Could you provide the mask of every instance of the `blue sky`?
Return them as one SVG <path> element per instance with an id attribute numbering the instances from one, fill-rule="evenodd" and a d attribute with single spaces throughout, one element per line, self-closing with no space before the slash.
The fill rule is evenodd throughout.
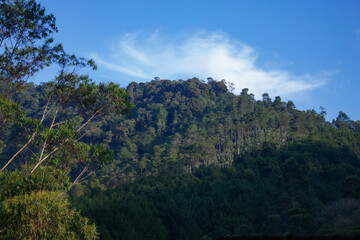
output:
<path id="1" fill-rule="evenodd" d="M 128 1 L 108 0 L 104 1 L 92 0 L 61 0 L 43 0 L 39 3 L 45 6 L 48 13 L 56 15 L 59 32 L 56 37 L 57 41 L 62 43 L 67 51 L 77 55 L 95 59 L 98 65 L 98 71 L 88 73 L 96 81 L 115 81 L 125 88 L 130 81 L 147 82 L 156 77 L 175 80 L 196 77 L 206 80 L 207 76 L 219 80 L 224 79 L 235 84 L 235 93 L 240 92 L 242 88 L 248 88 L 259 100 L 262 93 L 267 92 L 273 99 L 279 95 L 284 100 L 293 100 L 299 110 L 314 109 L 318 112 L 320 105 L 326 109 L 328 121 L 335 118 L 340 110 L 348 114 L 351 119 L 360 120 L 360 110 L 358 97 L 360 86 L 360 0 L 296 0 L 292 1 L 264 0 L 212 0 L 178 0 Z M 46 81 L 52 74 L 51 69 L 37 75 L 36 81 Z"/>

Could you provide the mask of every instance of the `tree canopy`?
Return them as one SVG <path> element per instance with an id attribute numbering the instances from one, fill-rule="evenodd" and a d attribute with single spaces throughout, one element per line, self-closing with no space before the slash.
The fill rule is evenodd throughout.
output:
<path id="1" fill-rule="evenodd" d="M 66 192 L 73 186 L 89 176 L 99 167 L 112 160 L 111 150 L 107 146 L 82 141 L 83 137 L 95 128 L 95 122 L 109 114 L 128 114 L 131 107 L 126 90 L 113 83 L 96 83 L 86 75 L 78 74 L 79 69 L 88 66 L 95 70 L 96 66 L 93 61 L 67 54 L 61 44 L 56 44 L 53 36 L 57 29 L 54 15 L 46 13 L 45 9 L 33 0 L 2 0 L 0 6 L 0 112 L 1 130 L 0 148 L 2 152 L 0 166 L 0 203 L 2 211 L 0 236 L 10 238 L 43 238 L 92 239 L 97 238 L 95 225 L 91 225 L 74 210 L 70 210 Z M 54 80 L 41 84 L 37 93 L 26 100 L 29 86 L 27 81 L 39 71 L 55 63 L 60 69 Z M 30 103 L 33 109 L 27 108 Z"/>

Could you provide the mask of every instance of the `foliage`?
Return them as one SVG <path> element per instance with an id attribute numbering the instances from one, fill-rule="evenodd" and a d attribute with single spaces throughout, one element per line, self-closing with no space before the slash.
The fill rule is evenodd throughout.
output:
<path id="1" fill-rule="evenodd" d="M 97 239 L 97 234 L 95 224 L 89 224 L 87 219 L 82 217 L 78 211 L 70 209 L 70 204 L 65 196 L 60 192 L 38 191 L 34 191 L 28 194 L 20 195 L 9 198 L 1 202 L 1 207 L 0 216 L 2 220 L 0 223 L 0 237 L 3 239 Z"/>
<path id="2" fill-rule="evenodd" d="M 71 183 L 70 184 L 68 173 L 50 166 L 45 167 L 41 166 L 33 175 L 28 173 L 32 170 L 29 168 L 22 168 L 21 170 L 17 169 L 13 171 L 9 171 L 0 172 L 0 185 L 2 186 L 0 190 L 0 201 L 19 195 L 31 194 L 31 192 L 44 191 L 66 191 L 70 187 Z"/>
<path id="3" fill-rule="evenodd" d="M 335 234 L 343 236 L 358 236 L 360 233 L 360 203 L 359 199 L 347 198 L 344 198 L 337 200 L 328 205 L 323 209 L 319 218 L 319 222 L 322 224 L 319 230 L 319 234 L 326 236 L 335 235 Z"/>
<path id="4" fill-rule="evenodd" d="M 260 235 L 283 236 L 290 234 L 294 236 L 324 235 L 357 236 L 360 224 L 359 219 L 360 206 L 358 200 L 346 198 L 346 180 L 348 176 L 353 176 L 360 167 L 360 158 L 345 148 L 328 146 L 322 143 L 313 141 L 297 141 L 278 148 L 267 147 L 244 155 L 236 160 L 233 166 L 224 168 L 214 165 L 200 167 L 194 173 L 161 173 L 157 176 L 148 176 L 130 183 L 124 183 L 111 190 L 102 190 L 94 187 L 80 197 L 73 196 L 72 202 L 87 216 L 98 224 L 102 239 L 116 239 L 123 235 L 128 239 L 200 239 L 206 235 L 211 238 L 222 236 Z"/>
<path id="5" fill-rule="evenodd" d="M 278 148 L 301 139 L 318 141 L 332 147 L 347 147 L 356 154 L 360 155 L 360 133 L 357 129 L 359 122 L 346 119 L 341 112 L 334 124 L 327 122 L 322 114 L 318 114 L 315 110 L 301 111 L 296 109 L 292 101 L 284 102 L 277 96 L 273 101 L 267 93 L 262 100 L 255 100 L 254 95 L 249 93 L 248 89 L 243 89 L 239 96 L 226 91 L 225 83 L 212 80 L 207 83 L 195 78 L 186 81 L 154 80 L 147 83 L 131 83 L 127 88 L 129 96 L 133 102 L 135 107 L 131 110 L 132 115 L 125 118 L 113 116 L 103 119 L 101 128 L 84 137 L 84 141 L 90 141 L 105 144 L 114 151 L 115 161 L 98 172 L 97 177 L 106 187 L 111 188 L 122 182 L 131 181 L 140 177 L 156 174 L 165 171 L 169 173 L 182 172 L 192 172 L 200 166 L 214 164 L 224 167 L 230 166 L 240 157 L 252 152 L 265 148 Z"/>
<path id="6" fill-rule="evenodd" d="M 71 209 L 65 196 L 68 190 L 94 173 L 99 167 L 112 160 L 112 151 L 105 145 L 82 141 L 83 136 L 97 128 L 98 120 L 109 114 L 128 114 L 131 107 L 126 90 L 113 83 L 96 83 L 87 76 L 76 73 L 79 69 L 87 66 L 96 69 L 94 62 L 65 52 L 61 44 L 55 44 L 53 36 L 57 31 L 54 15 L 45 13 L 44 8 L 33 0 L 1 0 L 0 5 L 0 147 L 1 154 L 0 165 L 0 202 L 1 206 L 0 233 L 7 238 L 20 238 L 93 239 L 97 237 L 96 228 L 88 223 L 86 218 L 81 217 L 80 213 Z M 53 80 L 36 87 L 26 82 L 43 68 L 53 64 L 59 65 L 59 73 Z M 37 88 L 38 92 L 28 95 L 32 88 Z"/>
<path id="7" fill-rule="evenodd" d="M 92 179 L 83 186 L 75 185 L 71 191 L 75 206 L 81 208 L 83 213 L 98 225 L 103 239 L 128 238 L 185 239 L 231 235 L 284 235 L 288 234 L 299 235 L 317 234 L 322 235 L 331 227 L 331 234 L 356 235 L 358 227 L 356 209 L 349 215 L 336 215 L 337 221 L 323 213 L 337 201 L 357 196 L 360 141 L 357 121 L 350 120 L 342 113 L 331 123 L 325 121 L 324 116 L 312 110 L 302 111 L 296 110 L 293 102 L 282 102 L 278 96 L 273 102 L 267 94 L 265 100 L 258 101 L 245 89 L 237 96 L 217 86 L 218 82 L 204 83 L 196 78 L 185 81 L 172 81 L 162 80 L 139 84 L 133 83 L 128 86 L 127 91 L 135 106 L 131 111 L 132 115 L 124 117 L 110 114 L 94 121 L 92 126 L 88 125 L 89 132 L 81 138 L 80 145 L 66 145 L 70 140 L 64 144 L 64 148 L 78 154 L 82 146 L 102 146 L 104 151 L 112 149 L 115 160 L 92 175 Z M 27 116 L 34 118 L 46 104 L 47 98 L 44 94 L 47 85 L 26 84 L 28 88 L 14 97 L 23 106 Z M 59 119 L 80 116 L 77 121 L 69 121 L 75 129 L 86 121 L 80 118 L 100 109 L 95 101 L 90 104 L 90 112 L 82 111 L 84 103 L 94 101 L 90 96 L 70 103 L 71 112 L 59 110 Z M 39 130 L 39 136 L 46 137 L 58 147 L 64 137 L 57 139 L 52 136 L 66 136 L 71 133 L 59 128 L 52 132 L 48 131 Z M 73 181 L 83 170 L 74 166 L 69 178 Z M 87 155 L 85 151 L 81 158 L 99 162 L 95 155 Z M 54 163 L 48 162 L 50 168 L 65 172 Z M 42 171 L 47 165 L 40 164 L 34 173 Z M 345 227 L 341 222 L 350 219 L 350 225 Z M 79 90 L 89 94 L 91 87 Z M 50 119 L 46 124 L 52 124 Z"/>
<path id="8" fill-rule="evenodd" d="M 54 16 L 45 14 L 45 9 L 32 0 L 26 1 L 19 0 L 9 1 L 4 0 L 1 4 L 1 19 L 3 28 L 1 32 L 1 57 L 0 65 L 1 75 L 0 117 L 3 122 L 1 148 L 7 153 L 2 155 L 1 172 L 17 159 L 23 159 L 17 165 L 26 164 L 22 171 L 31 171 L 27 174 L 33 174 L 40 165 L 50 166 L 68 174 L 74 167 L 81 169 L 73 184 L 78 184 L 85 177 L 95 169 L 112 159 L 110 150 L 105 145 L 85 143 L 80 140 L 88 133 L 93 131 L 94 127 L 91 123 L 109 113 L 117 114 L 128 113 L 131 106 L 128 99 L 126 90 L 113 83 L 101 83 L 97 84 L 87 76 L 77 74 L 76 70 L 87 65 L 96 68 L 93 61 L 66 54 L 60 45 L 53 46 L 52 34 L 57 31 Z M 46 83 L 39 87 L 40 92 L 35 95 L 35 112 L 29 115 L 29 109 L 24 108 L 23 93 L 18 89 L 25 90 L 33 85 L 26 84 L 25 80 L 44 67 L 54 62 L 61 67 L 58 76 L 52 81 Z M 16 139 L 15 143 L 10 141 Z"/>
<path id="9" fill-rule="evenodd" d="M 54 56 L 62 50 L 61 45 L 53 45 L 54 40 L 51 35 L 58 30 L 55 25 L 55 18 L 52 14 L 48 15 L 45 14 L 45 9 L 34 1 L 12 0 L 2 0 L 0 7 L 0 24 L 1 28 L 0 35 L 0 45 L 2 52 L 0 59 L 0 63 L 1 69 L 0 73 L 2 85 L 2 90 L 11 90 L 12 85 L 15 84 L 15 87 L 21 87 L 25 80 L 44 67 L 49 65 L 53 60 Z"/>
<path id="10" fill-rule="evenodd" d="M 67 54 L 60 44 L 55 44 L 53 35 L 57 30 L 54 17 L 33 0 L 2 0 L 0 6 L 0 185 L 0 203 L 1 207 L 0 230 L 1 237 L 14 238 L 97 238 L 96 229 L 76 211 L 70 209 L 66 193 L 71 188 L 74 205 L 82 209 L 83 213 L 98 224 L 102 238 L 151 239 L 203 239 L 229 235 L 297 235 L 324 234 L 359 235 L 359 207 L 360 129 L 360 122 L 351 120 L 343 111 L 332 123 L 325 121 L 326 110 L 322 107 L 320 114 L 313 110 L 299 111 L 292 101 L 283 102 L 278 95 L 273 99 L 265 92 L 258 101 L 245 87 L 239 95 L 232 94 L 233 85 L 225 82 L 209 78 L 207 83 L 196 78 L 174 81 L 157 79 L 147 83 L 130 83 L 126 90 L 114 83 L 96 83 L 86 75 L 77 74 L 80 68 L 88 66 L 97 69 L 93 61 Z M 52 81 L 36 85 L 28 81 L 37 72 L 53 63 L 59 65 L 59 73 Z M 78 185 L 90 176 L 94 177 L 85 185 Z M 113 161 L 96 173 L 97 168 Z"/>

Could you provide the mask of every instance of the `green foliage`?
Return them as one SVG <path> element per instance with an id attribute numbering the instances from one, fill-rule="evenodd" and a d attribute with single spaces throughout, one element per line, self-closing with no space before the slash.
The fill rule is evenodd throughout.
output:
<path id="1" fill-rule="evenodd" d="M 86 75 L 76 74 L 79 68 L 87 66 L 97 69 L 93 61 L 67 54 L 60 44 L 55 44 L 52 35 L 57 31 L 54 16 L 45 14 L 45 10 L 33 0 L 2 0 L 0 6 L 0 147 L 0 157 L 0 202 L 1 206 L 0 235 L 9 238 L 97 238 L 96 229 L 75 211 L 70 209 L 65 192 L 71 189 L 74 203 L 90 218 L 97 223 L 103 239 L 203 239 L 229 235 L 298 235 L 323 234 L 355 235 L 359 233 L 359 207 L 357 199 L 346 201 L 344 197 L 359 198 L 360 136 L 360 122 L 352 120 L 343 112 L 331 123 L 325 121 L 325 108 L 318 114 L 314 110 L 298 111 L 292 101 L 284 102 L 277 95 L 273 100 L 266 92 L 258 102 L 246 87 L 238 96 L 232 93 L 232 84 L 228 92 L 226 80 L 216 81 L 210 78 L 207 83 L 196 78 L 185 81 L 155 80 L 148 83 L 131 83 L 126 90 L 114 83 L 96 83 Z M 34 74 L 52 63 L 59 65 L 59 74 L 50 82 L 38 85 L 26 82 Z M 91 176 L 95 177 L 85 186 L 77 185 Z M 96 174 L 96 168 L 113 161 Z M 45 227 L 52 226 L 48 232 Z"/>
<path id="2" fill-rule="evenodd" d="M 359 236 L 360 232 L 360 203 L 358 199 L 346 198 L 341 198 L 329 204 L 323 208 L 321 213 L 319 217 L 319 221 L 320 225 L 318 232 L 322 235 L 327 236 L 335 235 L 335 234 L 343 236 Z"/>
<path id="3" fill-rule="evenodd" d="M 360 155 L 360 140 L 357 122 L 345 118 L 341 112 L 336 125 L 326 122 L 323 116 L 313 111 L 298 111 L 292 102 L 283 102 L 279 96 L 272 102 L 267 94 L 265 101 L 256 101 L 253 95 L 248 93 L 248 89 L 244 89 L 239 96 L 225 91 L 218 91 L 217 81 L 205 83 L 195 78 L 184 81 L 161 80 L 138 84 L 133 82 L 128 86 L 127 95 L 125 89 L 120 90 L 119 107 L 123 102 L 123 112 L 128 113 L 131 105 L 127 96 L 133 101 L 135 107 L 131 111 L 132 116 L 126 116 L 111 114 L 117 109 L 111 104 L 103 108 L 101 104 L 107 102 L 114 103 L 114 93 L 107 92 L 115 85 L 111 84 L 98 86 L 85 77 L 65 75 L 51 84 L 33 87 L 29 85 L 29 89 L 16 96 L 21 103 L 31 95 L 31 102 L 40 99 L 39 105 L 26 111 L 30 117 L 43 112 L 49 96 L 64 99 L 56 119 L 61 123 L 63 118 L 64 122 L 51 129 L 51 116 L 43 124 L 47 130 L 46 135 L 40 135 L 43 130 L 39 129 L 38 147 L 47 139 L 48 144 L 56 136 L 63 141 L 56 145 L 64 147 L 58 149 L 57 153 L 62 156 L 60 149 L 78 149 L 67 145 L 76 144 L 72 139 L 82 136 L 81 142 L 87 144 L 91 142 L 112 150 L 115 160 L 109 168 L 101 170 L 96 177 L 107 187 L 112 187 L 121 182 L 133 180 L 140 177 L 163 172 L 192 172 L 200 166 L 214 164 L 225 167 L 231 166 L 240 156 L 263 149 L 276 149 L 298 140 L 311 140 L 333 147 L 349 148 L 350 152 Z M 101 109 L 102 113 L 98 112 L 87 127 L 81 129 L 82 133 L 88 132 L 83 136 L 76 130 Z M 75 129 L 75 135 L 63 135 L 74 132 L 64 131 L 71 127 Z M 342 122 L 349 127 L 339 127 Z M 52 87 L 54 93 L 45 89 Z M 100 100 L 97 96 L 104 96 L 104 100 Z M 98 165 L 94 164 L 91 169 L 95 169 Z M 80 157 L 69 154 L 75 159 Z M 106 113 L 111 113 L 106 117 L 102 117 Z M 51 153 L 50 147 L 46 150 Z M 313 168 L 317 168 L 315 162 Z M 43 94 L 48 91 L 48 95 Z"/>
<path id="4" fill-rule="evenodd" d="M 359 168 L 356 172 L 356 174 L 350 176 L 345 179 L 345 185 L 348 191 L 349 195 L 350 195 L 353 197 L 360 198 L 360 170 Z"/>
<path id="5" fill-rule="evenodd" d="M 280 236 L 290 234 L 294 236 L 325 235 L 358 236 L 360 206 L 357 199 L 341 200 L 346 193 L 346 178 L 355 174 L 360 165 L 360 158 L 345 148 L 328 146 L 322 143 L 313 141 L 297 141 L 278 148 L 269 145 L 260 150 L 250 152 L 236 159 L 234 165 L 226 168 L 213 165 L 200 167 L 192 174 L 163 172 L 156 176 L 148 176 L 130 183 L 119 184 L 115 189 L 105 191 L 98 188 L 86 191 L 79 197 L 73 197 L 73 203 L 81 209 L 83 213 L 98 224 L 101 236 L 105 239 L 114 239 L 124 235 L 128 239 L 146 238 L 169 239 L 200 239 L 206 235 L 211 238 L 222 236 L 240 236 L 273 235 Z M 120 222 L 124 227 L 118 227 Z"/>
<path id="6" fill-rule="evenodd" d="M 80 213 L 70 209 L 66 196 L 68 190 L 94 173 L 97 168 L 112 160 L 112 151 L 105 145 L 81 141 L 84 136 L 98 127 L 100 119 L 109 114 L 128 114 L 131 107 L 126 90 L 113 83 L 96 83 L 86 75 L 76 74 L 80 68 L 89 66 L 96 70 L 95 62 L 65 53 L 61 44 L 55 44 L 53 34 L 57 31 L 54 15 L 45 13 L 44 8 L 33 0 L 1 0 L 0 6 L 0 153 L 0 203 L 1 207 L 0 230 L 1 237 L 11 239 L 15 238 L 48 239 L 96 239 L 97 235 L 95 226 L 89 224 L 86 218 L 81 217 Z M 54 63 L 58 65 L 59 73 L 54 80 L 37 86 L 26 81 L 38 72 Z"/>
<path id="7" fill-rule="evenodd" d="M 338 124 L 334 125 L 326 121 L 323 115 L 317 113 L 313 110 L 303 111 L 296 110 L 294 102 L 284 102 L 277 96 L 273 102 L 269 95 L 265 93 L 263 101 L 256 101 L 248 89 L 244 89 L 238 96 L 225 90 L 223 83 L 212 80 L 207 83 L 195 78 L 186 81 L 154 80 L 147 83 L 131 83 L 127 88 L 128 94 L 134 105 L 131 116 L 124 118 L 113 115 L 108 118 L 104 118 L 102 127 L 95 132 L 84 137 L 84 141 L 94 141 L 100 143 L 106 143 L 114 152 L 116 158 L 112 166 L 112 171 L 117 172 L 111 178 L 107 177 L 111 173 L 107 170 L 98 174 L 98 178 L 108 187 L 113 187 L 115 182 L 131 181 L 140 177 L 163 172 L 192 172 L 200 166 L 214 164 L 224 167 L 230 166 L 240 157 L 263 148 L 276 149 L 301 139 L 318 141 L 333 147 L 341 146 L 347 147 L 354 153 L 360 155 L 360 132 L 356 130 L 357 122 L 341 117 L 337 120 Z M 350 126 L 340 128 L 341 122 Z"/>
<path id="8" fill-rule="evenodd" d="M 2 169 L 6 168 L 15 158 L 19 154 L 24 151 L 31 151 L 30 158 L 37 162 L 32 171 L 32 172 L 41 164 L 48 162 L 57 167 L 62 167 L 64 171 L 72 168 L 79 161 L 88 169 L 90 163 L 94 165 L 98 164 L 102 164 L 111 158 L 111 152 L 107 150 L 107 147 L 97 144 L 93 145 L 80 141 L 86 134 L 94 130 L 95 125 L 91 124 L 98 118 L 110 113 L 115 114 L 128 113 L 131 106 L 128 100 L 126 90 L 119 88 L 119 85 L 111 83 L 107 84 L 96 84 L 90 80 L 87 76 L 80 76 L 70 73 L 63 76 L 59 75 L 57 80 L 45 84 L 45 87 L 39 87 L 48 93 L 44 98 L 41 109 L 42 113 L 40 116 L 35 115 L 33 118 L 26 118 L 17 133 L 29 137 L 25 139 L 23 147 L 13 153 L 14 155 L 7 154 L 9 159 Z"/>
<path id="9" fill-rule="evenodd" d="M 14 122 L 23 118 L 25 114 L 21 109 L 20 105 L 12 100 L 7 98 L 1 97 L 0 98 L 0 111 L 2 114 L 1 113 L 2 126 L 4 126 L 5 125 L 7 121 Z"/>
<path id="10" fill-rule="evenodd" d="M 0 237 L 3 239 L 98 239 L 95 224 L 89 224 L 87 219 L 82 217 L 78 211 L 70 209 L 70 204 L 65 195 L 61 192 L 38 191 L 16 196 L 7 199 L 1 202 L 0 219 Z"/>
<path id="11" fill-rule="evenodd" d="M 10 84 L 15 84 L 16 88 L 21 87 L 25 80 L 44 67 L 49 65 L 52 61 L 55 55 L 62 50 L 61 45 L 53 45 L 54 40 L 51 35 L 58 30 L 55 25 L 55 18 L 52 14 L 48 15 L 45 14 L 45 9 L 34 1 L 12 0 L 2 0 L 0 6 L 0 24 L 1 28 L 0 35 L 0 46 L 3 52 L 0 56 L 0 76 L 2 84 L 2 90 L 9 90 Z"/>
<path id="12" fill-rule="evenodd" d="M 37 72 L 52 63 L 57 63 L 63 68 L 71 66 L 83 66 L 88 65 L 95 69 L 97 69 L 93 61 L 66 54 L 61 44 L 54 44 L 53 34 L 58 31 L 55 22 L 55 17 L 51 14 L 46 14 L 44 8 L 33 0 L 2 0 L 0 6 L 0 45 L 2 52 L 0 55 L 0 79 L 2 84 L 1 89 L 1 94 L 8 94 L 9 91 L 21 89 L 28 78 L 32 76 Z"/>
<path id="13" fill-rule="evenodd" d="M 69 188 L 71 184 L 69 180 L 68 172 L 63 172 L 63 171 L 50 166 L 42 166 L 33 174 L 29 174 L 31 169 L 30 167 L 24 167 L 20 170 L 9 171 L 0 172 L 0 185 L 2 186 L 0 190 L 0 202 L 6 199 L 11 198 L 18 195 L 30 194 L 31 192 L 44 191 L 65 191 Z"/>
<path id="14" fill-rule="evenodd" d="M 53 39 L 51 35 L 56 32 L 55 19 L 53 15 L 46 15 L 43 7 L 31 0 L 27 1 L 16 0 L 12 1 L 2 1 L 0 9 L 0 19 L 4 25 L 0 33 L 2 48 L 0 56 L 1 95 L 0 108 L 0 118 L 3 122 L 1 148 L 7 152 L 2 155 L 1 166 L 1 172 L 20 157 L 25 158 L 28 167 L 33 164 L 32 174 L 41 165 L 47 164 L 66 172 L 70 172 L 75 166 L 82 167 L 85 172 L 90 172 L 107 161 L 111 160 L 111 153 L 106 146 L 82 142 L 81 139 L 95 128 L 91 123 L 107 114 L 116 114 L 129 113 L 131 107 L 126 90 L 113 83 L 101 83 L 97 84 L 87 76 L 77 74 L 75 70 L 88 65 L 96 68 L 93 61 L 66 54 L 60 45 L 52 46 Z M 34 89 L 32 84 L 26 84 L 25 80 L 44 67 L 54 62 L 60 66 L 60 72 L 55 79 Z M 26 102 L 37 102 L 30 109 L 26 109 Z M 38 93 L 29 93 L 35 97 L 29 97 L 28 87 L 31 92 L 38 89 Z M 76 178 L 74 183 L 78 183 L 81 179 Z M 22 89 L 23 93 L 17 91 L 18 87 Z M 81 170 L 80 175 L 87 176 Z"/>
<path id="15" fill-rule="evenodd" d="M 314 233 L 316 229 L 312 217 L 305 209 L 301 208 L 294 208 L 289 210 L 288 214 L 290 226 L 290 232 L 291 234 L 300 235 L 307 235 L 314 234 Z"/>

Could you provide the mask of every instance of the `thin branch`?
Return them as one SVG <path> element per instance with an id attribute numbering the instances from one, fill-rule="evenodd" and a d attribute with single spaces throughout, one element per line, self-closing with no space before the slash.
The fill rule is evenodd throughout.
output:
<path id="1" fill-rule="evenodd" d="M 50 156 L 54 153 L 60 148 L 58 147 L 55 148 L 55 149 L 42 159 L 38 161 L 38 162 L 32 170 L 31 173 L 33 173 L 38 166 Z M 78 132 L 90 122 L 102 109 L 101 107 L 100 109 L 95 112 L 85 123 L 76 130 L 76 132 Z M 70 139 L 66 139 L 64 142 L 64 143 L 68 141 Z"/>
<path id="2" fill-rule="evenodd" d="M 60 148 L 56 147 L 55 149 L 42 159 L 38 161 L 38 162 L 32 170 L 31 173 L 33 173 L 38 166 L 50 156 L 54 153 Z"/>
<path id="3" fill-rule="evenodd" d="M 37 132 L 38 131 L 35 131 L 28 141 L 18 152 L 13 155 L 13 156 L 5 165 L 0 171 L 1 173 L 14 159 L 14 158 L 26 148 L 34 138 Z"/>
<path id="4" fill-rule="evenodd" d="M 93 131 L 96 131 L 94 129 L 90 129 L 90 130 L 85 131 L 80 137 L 76 139 L 78 141 L 82 138 L 87 134 Z"/>
<path id="5" fill-rule="evenodd" d="M 58 106 L 55 111 L 55 113 L 51 124 L 50 129 L 52 129 L 54 125 L 55 121 L 59 108 Z"/>
<path id="6" fill-rule="evenodd" d="M 48 100 L 43 111 L 43 115 L 41 121 L 39 122 L 43 123 L 42 122 L 45 118 L 47 114 L 46 114 L 48 106 L 50 102 L 51 96 L 48 98 Z"/>
<path id="7" fill-rule="evenodd" d="M 62 122 L 59 122 L 53 125 L 53 127 L 58 126 L 56 125 L 60 125 L 66 122 L 64 121 L 60 121 Z"/>
<path id="8" fill-rule="evenodd" d="M 47 139 L 45 139 L 41 152 L 39 159 L 39 161 L 41 160 L 44 152 L 47 145 Z M 53 117 L 53 119 L 51 125 L 49 129 L 50 130 L 53 128 L 54 124 L 59 108 L 57 108 Z"/>
<path id="9" fill-rule="evenodd" d="M 40 122 L 41 124 L 45 118 L 51 111 L 56 105 L 57 103 L 57 99 L 47 111 L 47 107 L 49 106 L 46 106 L 45 110 L 44 108 L 43 116 Z M 48 102 L 49 102 L 51 98 L 51 94 L 48 100 Z"/>
<path id="10" fill-rule="evenodd" d="M 82 182 L 87 178 L 93 174 L 93 172 L 94 174 L 99 167 L 100 169 L 101 164 L 99 164 L 93 171 L 83 178 L 78 181 L 78 184 Z"/>
<path id="11" fill-rule="evenodd" d="M 76 130 L 76 132 L 78 132 L 90 122 L 102 109 L 103 108 L 101 108 L 97 110 L 85 123 Z"/>
<path id="12" fill-rule="evenodd" d="M 16 156 L 24 150 L 31 142 L 35 137 L 36 133 L 37 135 L 37 129 L 32 135 L 28 141 L 18 152 L 14 154 L 11 158 L 0 171 L 1 172 L 14 160 Z M 40 125 L 43 122 L 46 116 L 50 111 L 55 104 L 47 111 L 46 112 L 50 99 L 50 97 L 47 103 L 43 112 L 43 115 L 41 120 L 40 121 Z"/>
<path id="13" fill-rule="evenodd" d="M 45 177 L 45 174 L 47 170 L 48 165 L 46 163 L 45 168 L 43 172 L 41 181 L 40 185 L 40 189 L 43 190 L 45 189 L 42 187 Z"/>
<path id="14" fill-rule="evenodd" d="M 73 182 L 71 186 L 69 187 L 68 187 L 67 191 L 69 191 L 73 186 L 77 184 L 78 181 L 85 172 L 87 171 L 89 164 L 86 165 L 88 166 L 85 166 L 81 172 Z"/>
<path id="15" fill-rule="evenodd" d="M 74 180 L 72 185 L 76 184 L 81 177 L 88 169 L 89 164 L 87 164 L 87 167 L 86 165 L 82 171 L 75 180 Z"/>
<path id="16" fill-rule="evenodd" d="M 39 159 L 40 160 L 41 160 L 45 149 L 47 145 L 47 139 L 46 139 L 43 144 L 43 145 Z"/>

